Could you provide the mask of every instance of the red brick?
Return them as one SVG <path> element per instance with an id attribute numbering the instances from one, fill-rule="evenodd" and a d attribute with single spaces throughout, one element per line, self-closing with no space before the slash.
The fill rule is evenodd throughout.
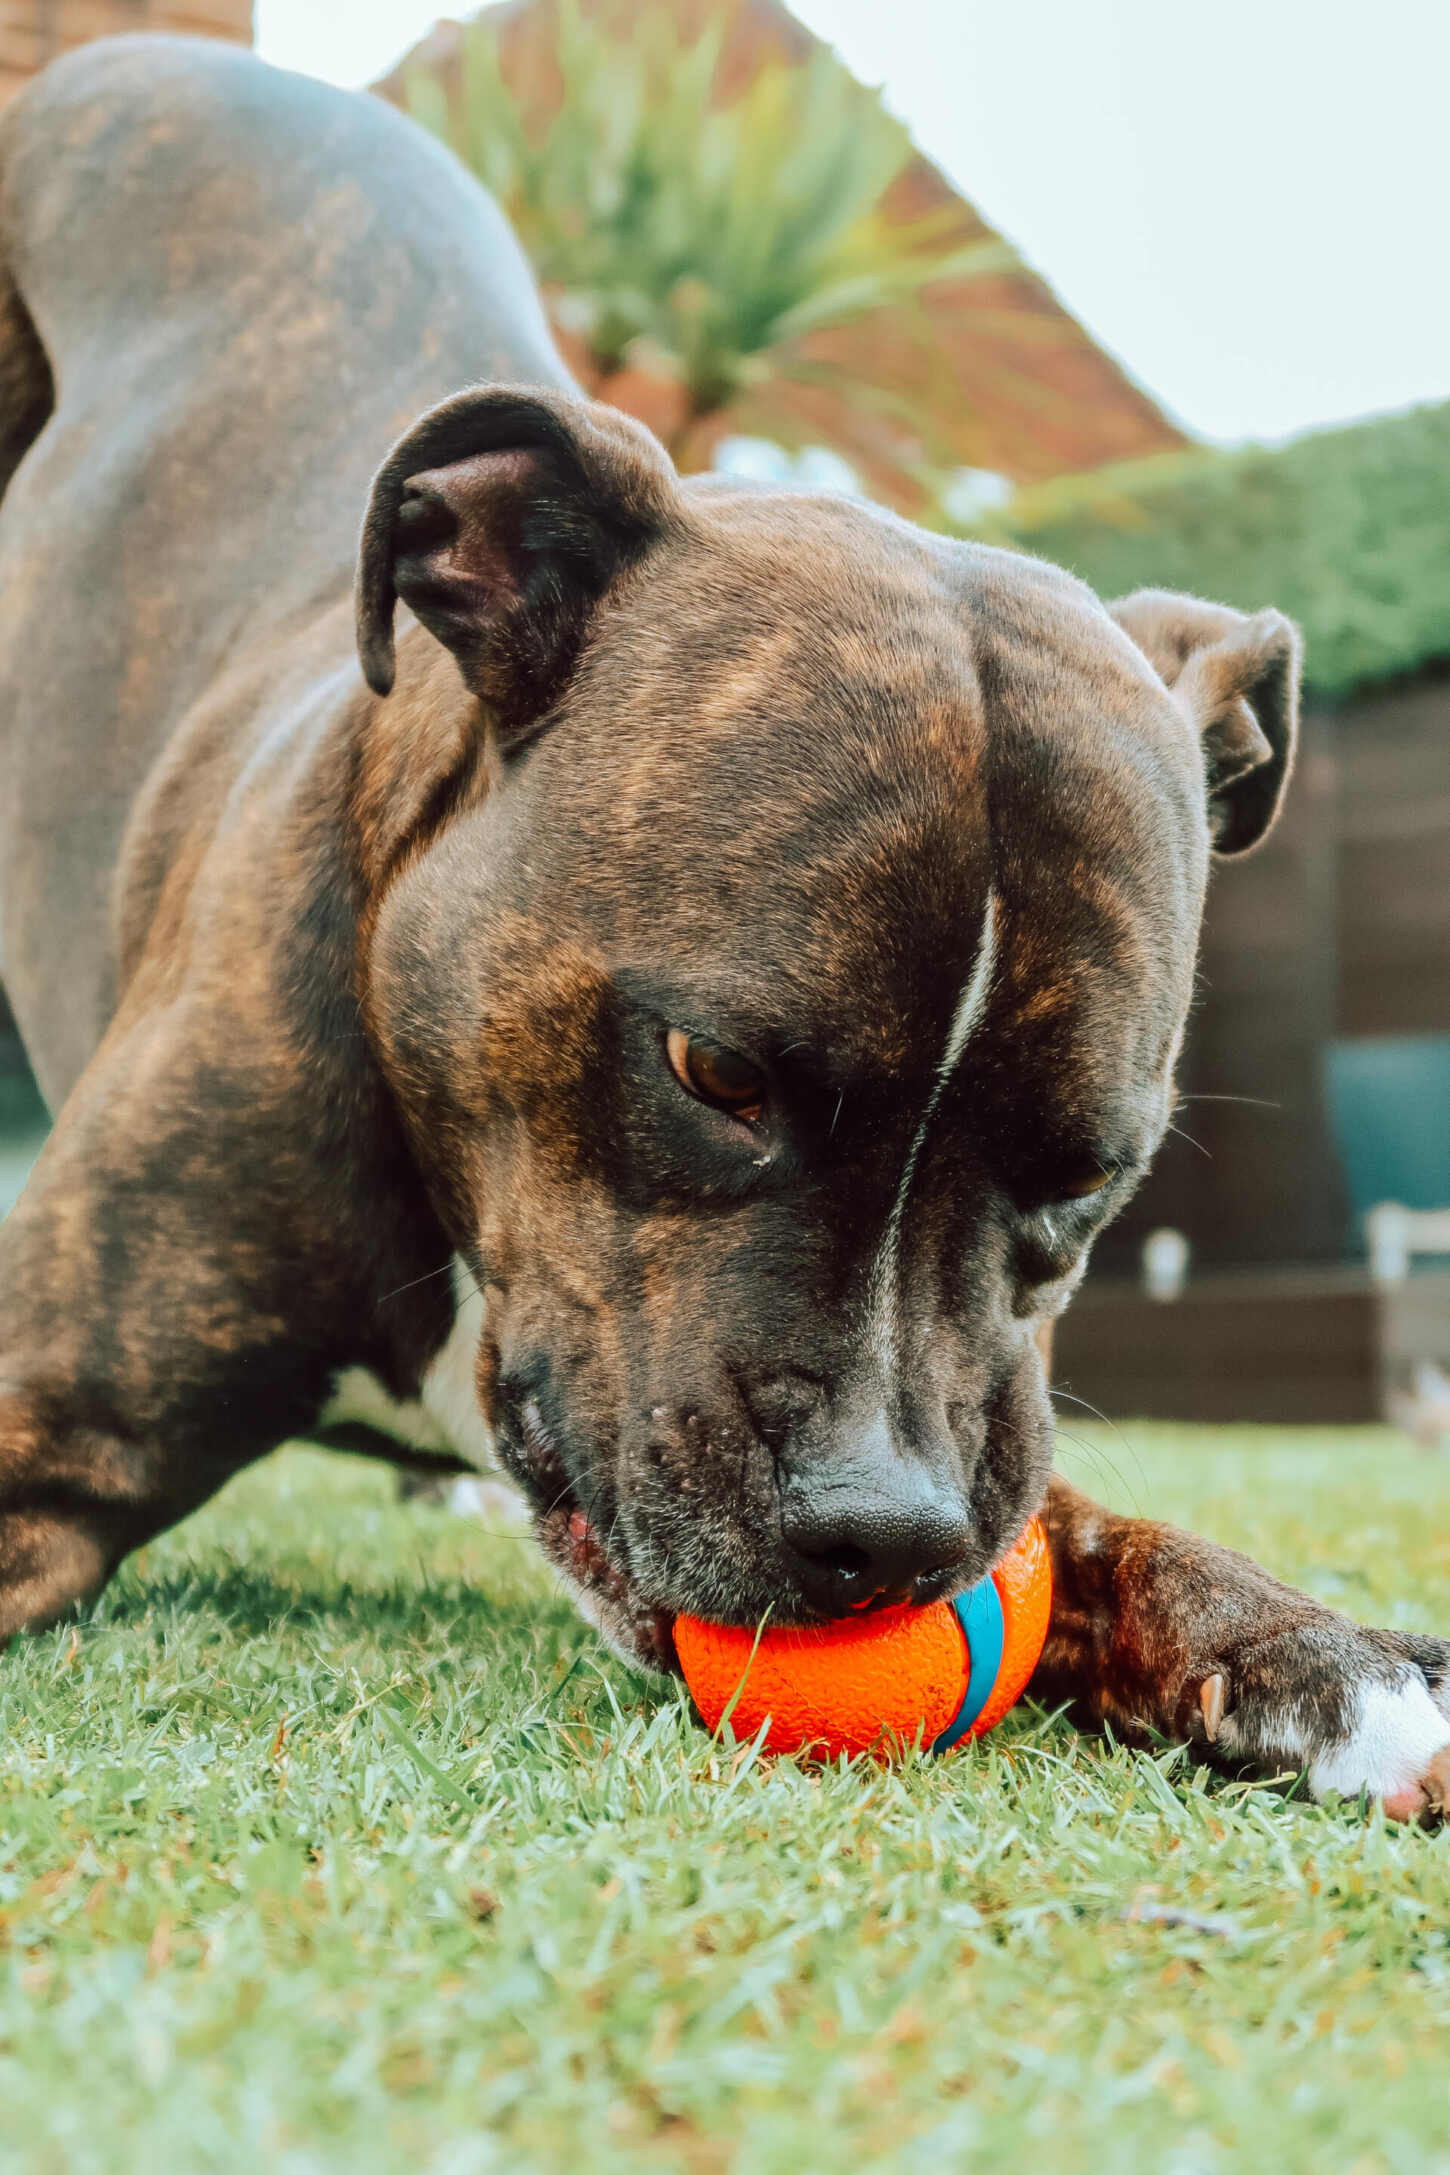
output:
<path id="1" fill-rule="evenodd" d="M 48 49 L 42 42 L 38 28 L 33 24 L 12 23 L 8 20 L 0 20 L 0 69 L 18 74 L 30 74 L 40 67 L 48 56 Z"/>
<path id="2" fill-rule="evenodd" d="M 250 43 L 253 29 L 253 0 L 139 0 L 0 0 L 0 98 L 11 96 L 23 80 L 56 55 L 103 36 L 137 30 L 174 31 L 225 38 Z"/>

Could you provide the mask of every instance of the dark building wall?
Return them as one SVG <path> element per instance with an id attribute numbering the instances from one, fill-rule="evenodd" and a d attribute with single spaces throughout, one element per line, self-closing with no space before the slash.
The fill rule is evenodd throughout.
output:
<path id="1" fill-rule="evenodd" d="M 1393 689 L 1365 698 L 1341 718 L 1338 742 L 1338 916 L 1339 981 L 1336 1032 L 1347 1037 L 1450 1032 L 1450 665 Z"/>
<path id="2" fill-rule="evenodd" d="M 1327 1054 L 1337 1037 L 1450 1034 L 1450 671 L 1438 670 L 1305 720 L 1303 753 L 1281 825 L 1259 854 L 1215 868 L 1206 914 L 1199 991 L 1180 1074 L 1184 1105 L 1175 1123 L 1194 1141 L 1170 1134 L 1150 1181 L 1097 1251 L 1095 1276 L 1136 1275 L 1142 1238 L 1160 1224 L 1183 1229 L 1201 1269 L 1336 1262 L 1356 1245 L 1341 1166 L 1331 1133 L 1326 1094 Z"/>

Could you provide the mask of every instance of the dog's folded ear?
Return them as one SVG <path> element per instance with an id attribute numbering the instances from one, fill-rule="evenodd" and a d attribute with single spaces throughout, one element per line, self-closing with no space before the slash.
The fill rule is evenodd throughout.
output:
<path id="1" fill-rule="evenodd" d="M 565 394 L 504 386 L 462 391 L 423 416 L 392 449 L 375 478 L 362 534 L 357 589 L 358 646 L 365 678 L 383 696 L 394 686 L 394 607 L 400 598 L 456 658 L 466 683 L 491 709 L 505 734 L 539 714 L 573 662 L 591 611 L 612 581 L 666 531 L 677 505 L 677 478 L 665 451 L 649 432 L 618 411 Z"/>
<path id="2" fill-rule="evenodd" d="M 1300 635 L 1290 621 L 1272 608 L 1251 615 L 1174 593 L 1144 589 L 1107 606 L 1112 616 L 1143 652 L 1199 730 L 1203 749 L 1214 849 L 1221 857 L 1244 853 L 1259 843 L 1276 818 L 1291 768 L 1296 740 L 1301 653 Z"/>

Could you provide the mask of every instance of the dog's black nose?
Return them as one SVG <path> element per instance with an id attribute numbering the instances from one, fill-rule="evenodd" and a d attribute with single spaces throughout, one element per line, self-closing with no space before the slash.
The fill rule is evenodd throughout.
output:
<path id="1" fill-rule="evenodd" d="M 867 1478 L 853 1480 L 848 1472 L 820 1474 L 813 1484 L 791 1486 L 782 1496 L 782 1533 L 790 1554 L 792 1571 L 810 1604 L 829 1617 L 866 1606 L 914 1598 L 919 1582 L 960 1562 L 969 1548 L 973 1526 L 960 1492 L 920 1470 L 901 1467 L 889 1487 Z"/>

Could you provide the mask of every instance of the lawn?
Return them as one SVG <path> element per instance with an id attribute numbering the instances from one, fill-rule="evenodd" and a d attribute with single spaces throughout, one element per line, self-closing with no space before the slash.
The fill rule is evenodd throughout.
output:
<path id="1" fill-rule="evenodd" d="M 11 1647 L 0 1666 L 0 2162 L 7 2170 L 422 2170 L 717 2171 L 801 2175 L 824 2169 L 1134 2171 L 1450 2169 L 1450 1840 L 1191 1772 L 1173 1755 L 1128 1755 L 1023 1708 L 987 1743 L 943 1762 L 813 1773 L 709 1741 L 682 1703 L 604 1656 L 521 1538 L 394 1499 L 386 1471 L 293 1448 L 131 1564 L 87 1622 Z M 1199 1523 L 1365 1619 L 1414 1625 L 1450 1619 L 1450 1470 L 1373 1431 L 1309 1434 L 1132 1428 L 1068 1448 L 1067 1468 L 1114 1499 Z"/>

